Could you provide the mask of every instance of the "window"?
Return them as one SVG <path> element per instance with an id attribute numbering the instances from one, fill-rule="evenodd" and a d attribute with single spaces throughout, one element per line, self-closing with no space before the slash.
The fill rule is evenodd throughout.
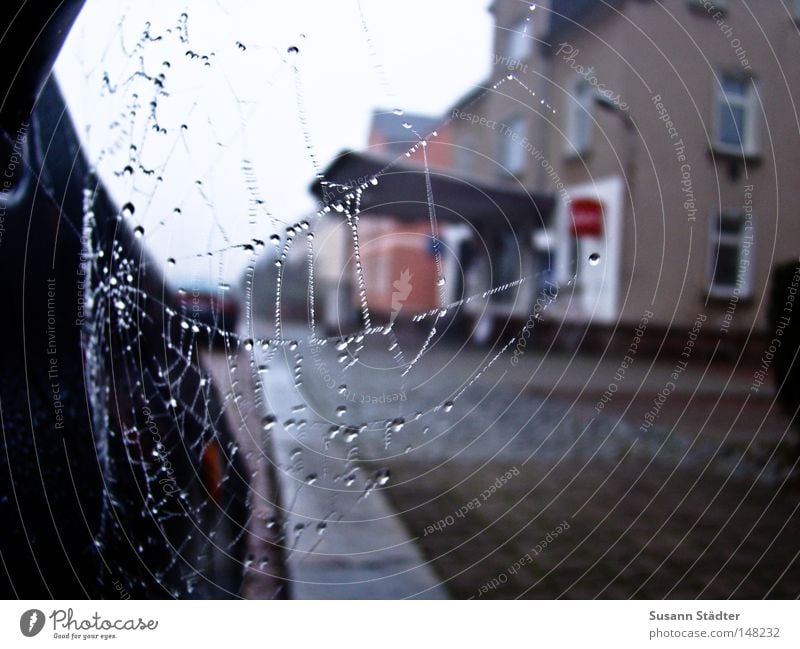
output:
<path id="1" fill-rule="evenodd" d="M 525 150 L 523 146 L 523 140 L 527 135 L 527 124 L 525 118 L 521 116 L 515 116 L 505 121 L 506 128 L 499 129 L 500 137 L 499 163 L 502 167 L 499 173 L 504 176 L 508 174 L 517 175 L 523 172 L 525 167 Z"/>
<path id="2" fill-rule="evenodd" d="M 531 47 L 532 41 L 529 32 L 530 25 L 527 20 L 523 19 L 513 25 L 507 33 L 506 49 L 507 65 L 522 61 L 528 58 L 531 52 Z"/>
<path id="3" fill-rule="evenodd" d="M 751 248 L 753 240 L 753 230 L 752 215 L 739 212 L 723 212 L 711 219 L 710 254 L 710 294 L 715 297 L 748 297 L 751 289 Z"/>
<path id="4" fill-rule="evenodd" d="M 568 140 L 566 144 L 566 154 L 571 157 L 580 156 L 588 153 L 591 145 L 592 127 L 592 117 L 594 94 L 592 87 L 585 79 L 580 78 L 574 83 L 572 97 L 568 98 L 569 104 L 566 113 L 566 132 Z"/>
<path id="5" fill-rule="evenodd" d="M 757 154 L 758 143 L 757 132 L 757 99 L 754 79 L 747 77 L 722 74 L 716 80 L 715 138 L 714 147 L 718 152 L 739 155 L 751 156 Z"/>

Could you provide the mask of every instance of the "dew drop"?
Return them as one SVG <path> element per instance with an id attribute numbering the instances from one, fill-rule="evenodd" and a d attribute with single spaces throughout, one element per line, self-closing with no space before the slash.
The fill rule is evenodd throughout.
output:
<path id="1" fill-rule="evenodd" d="M 600 254 L 595 252 L 596 253 L 591 253 L 589 257 L 589 261 L 590 265 L 595 266 L 599 264 L 600 260 Z"/>
<path id="2" fill-rule="evenodd" d="M 446 412 L 451 412 L 454 406 L 454 405 L 453 401 L 449 401 L 444 402 L 443 406 L 443 410 Z"/>
<path id="3" fill-rule="evenodd" d="M 144 228 L 141 226 L 136 226 L 134 230 L 134 234 L 137 238 L 141 238 L 144 234 Z"/>

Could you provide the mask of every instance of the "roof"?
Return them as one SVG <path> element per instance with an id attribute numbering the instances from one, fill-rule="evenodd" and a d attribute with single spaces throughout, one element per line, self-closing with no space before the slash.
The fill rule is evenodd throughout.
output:
<path id="1" fill-rule="evenodd" d="M 431 170 L 427 174 L 422 168 L 403 165 L 385 158 L 345 150 L 332 161 L 324 173 L 327 184 L 323 192 L 323 183 L 317 180 L 311 186 L 311 192 L 327 205 L 337 204 L 348 193 L 360 185 L 365 185 L 360 204 L 362 216 L 370 213 L 394 216 L 402 220 L 429 220 L 427 175 L 438 222 L 467 222 L 479 225 L 510 223 L 512 226 L 539 229 L 549 225 L 555 198 L 549 194 L 533 194 L 521 189 L 492 186 L 454 175 L 452 172 Z M 379 179 L 376 185 L 369 183 L 372 178 Z"/>
<path id="2" fill-rule="evenodd" d="M 550 26 L 547 40 L 551 40 L 554 36 L 570 30 L 576 27 L 576 23 L 581 24 L 592 20 L 613 8 L 623 4 L 624 0 L 552 0 L 550 16 Z"/>
<path id="3" fill-rule="evenodd" d="M 416 134 L 423 137 L 440 127 L 442 121 L 440 116 L 430 116 L 406 112 L 398 114 L 394 111 L 375 110 L 372 117 L 371 128 L 372 134 L 379 134 L 379 138 L 383 144 L 382 149 L 389 155 L 395 156 L 403 154 L 420 141 Z"/>

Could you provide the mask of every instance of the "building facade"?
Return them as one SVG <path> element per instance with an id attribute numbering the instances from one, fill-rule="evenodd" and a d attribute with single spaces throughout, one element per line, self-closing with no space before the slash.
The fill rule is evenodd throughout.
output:
<path id="1" fill-rule="evenodd" d="M 706 332 L 724 333 L 732 348 L 765 332 L 767 299 L 772 267 L 800 255 L 800 219 L 795 212 L 800 180 L 797 149 L 800 131 L 794 93 L 800 87 L 798 3 L 777 1 L 643 0 L 608 1 L 550 0 L 533 4 L 516 0 L 497 0 L 490 7 L 497 23 L 492 78 L 456 103 L 448 117 L 457 151 L 456 167 L 460 173 L 554 195 L 559 204 L 552 225 L 532 240 L 538 272 L 567 288 L 548 312 L 549 319 L 610 329 L 639 323 L 646 311 L 654 314 L 652 324 L 669 330 L 690 327 L 700 312 L 707 316 Z"/>

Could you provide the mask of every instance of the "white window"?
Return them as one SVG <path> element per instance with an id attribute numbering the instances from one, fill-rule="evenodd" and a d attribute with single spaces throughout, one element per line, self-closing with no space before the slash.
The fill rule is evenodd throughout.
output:
<path id="1" fill-rule="evenodd" d="M 568 102 L 568 109 L 566 113 L 566 134 L 568 140 L 566 144 L 566 154 L 571 157 L 585 155 L 591 147 L 594 100 L 594 91 L 589 82 L 582 78 L 578 78 L 573 86 L 572 96 L 567 98 Z"/>
<path id="2" fill-rule="evenodd" d="M 710 294 L 715 297 L 729 297 L 733 295 L 742 298 L 748 297 L 751 291 L 753 227 L 752 215 L 734 211 L 719 213 L 711 218 L 711 227 L 709 265 Z"/>
<path id="3" fill-rule="evenodd" d="M 526 158 L 526 153 L 522 140 L 527 137 L 527 122 L 523 116 L 514 116 L 504 122 L 505 127 L 498 130 L 500 140 L 499 145 L 499 162 L 502 167 L 500 171 L 501 175 L 511 174 L 518 175 L 524 171 Z"/>
<path id="4" fill-rule="evenodd" d="M 504 63 L 507 65 L 512 65 L 527 59 L 531 52 L 532 41 L 531 37 L 529 21 L 522 19 L 511 27 L 506 36 L 506 56 L 508 60 Z"/>
<path id="5" fill-rule="evenodd" d="M 756 155 L 758 151 L 758 135 L 757 130 L 758 108 L 755 84 L 753 78 L 723 74 L 715 79 L 716 94 L 714 147 L 717 152 L 749 156 Z"/>

